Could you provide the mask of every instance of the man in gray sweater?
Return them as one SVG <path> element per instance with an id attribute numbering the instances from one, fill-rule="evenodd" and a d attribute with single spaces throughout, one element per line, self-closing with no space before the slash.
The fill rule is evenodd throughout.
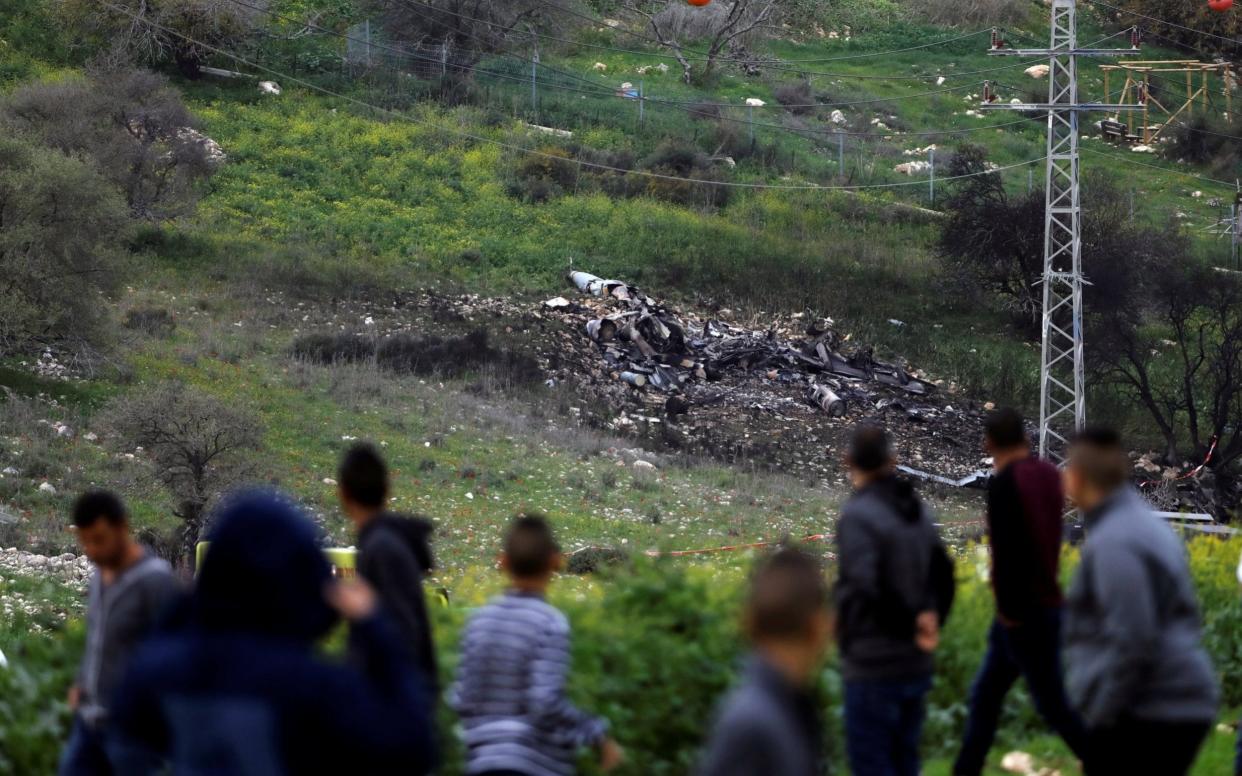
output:
<path id="1" fill-rule="evenodd" d="M 1091 429 L 1080 434 L 1071 446 L 1065 478 L 1067 496 L 1085 513 L 1087 535 L 1078 572 L 1068 595 L 1066 631 L 1067 683 L 1068 695 L 1088 726 L 1088 750 L 1085 765 L 1087 774 L 1141 773 L 1150 776 L 1179 776 L 1188 772 L 1216 716 L 1220 695 L 1213 668 L 1202 645 L 1198 606 L 1183 543 L 1127 482 L 1129 463 L 1118 433 L 1108 429 Z"/>
<path id="2" fill-rule="evenodd" d="M 115 773 L 119 745 L 108 731 L 107 718 L 112 697 L 139 642 L 150 632 L 160 615 L 179 594 L 179 586 L 168 563 L 157 557 L 131 537 L 126 509 L 118 497 L 106 491 L 90 491 L 79 497 L 73 508 L 73 522 L 79 543 L 96 568 L 89 582 L 86 621 L 86 648 L 76 680 L 69 693 L 69 704 L 75 713 L 70 739 L 62 756 L 59 772 L 65 776 L 84 776 Z"/>
<path id="3" fill-rule="evenodd" d="M 782 549 L 760 563 L 753 575 L 743 625 L 754 650 L 747 664 L 741 683 L 724 701 L 698 770 L 699 776 L 818 776 L 824 772 L 824 723 L 812 688 L 831 636 L 827 588 L 821 567 L 812 556 L 794 549 Z"/>

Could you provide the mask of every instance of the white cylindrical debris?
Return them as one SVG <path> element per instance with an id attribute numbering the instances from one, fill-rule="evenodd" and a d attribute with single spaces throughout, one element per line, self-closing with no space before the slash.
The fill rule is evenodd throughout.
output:
<path id="1" fill-rule="evenodd" d="M 625 382 L 635 387 L 641 388 L 646 386 L 647 382 L 647 377 L 644 375 L 639 373 L 626 371 L 620 374 L 620 379 Z"/>
<path id="2" fill-rule="evenodd" d="M 808 400 L 831 417 L 843 417 L 846 413 L 846 403 L 826 385 L 814 385 L 808 391 Z"/>

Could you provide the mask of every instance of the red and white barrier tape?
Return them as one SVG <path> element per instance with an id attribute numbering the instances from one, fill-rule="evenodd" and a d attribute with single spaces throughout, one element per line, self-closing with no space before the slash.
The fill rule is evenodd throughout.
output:
<path id="1" fill-rule="evenodd" d="M 1146 480 L 1140 483 L 1139 487 L 1142 488 L 1155 484 L 1159 484 L 1167 482 L 1175 482 L 1196 477 L 1210 462 L 1216 449 L 1218 442 L 1217 438 L 1213 437 L 1209 449 L 1203 462 L 1189 472 L 1167 480 L 1162 479 L 1156 480 Z"/>

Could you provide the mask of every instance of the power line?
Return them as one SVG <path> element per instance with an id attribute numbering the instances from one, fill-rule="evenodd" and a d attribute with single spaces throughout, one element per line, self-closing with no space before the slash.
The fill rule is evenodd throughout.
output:
<path id="1" fill-rule="evenodd" d="M 1217 39 L 1235 46 L 1242 45 L 1241 41 L 1206 31 L 1200 30 L 1152 16 L 1116 7 L 1100 0 L 1086 0 L 1094 5 L 1106 8 L 1118 13 L 1122 13 L 1131 16 L 1144 19 L 1205 37 Z"/>
<path id="2" fill-rule="evenodd" d="M 873 190 L 927 185 L 925 181 L 915 181 L 894 183 L 823 186 L 816 184 L 765 184 L 694 179 L 642 170 L 633 170 L 577 159 L 572 159 L 486 137 L 375 105 L 354 97 L 340 93 L 250 60 L 232 52 L 196 39 L 186 34 L 140 16 L 107 0 L 101 0 L 102 4 L 141 23 L 175 36 L 204 49 L 229 58 L 243 65 L 262 71 L 321 93 L 385 115 L 430 127 L 436 130 L 477 142 L 489 144 L 512 151 L 615 173 L 710 186 L 756 190 L 823 191 L 846 190 Z M 951 181 L 997 173 L 1041 162 L 1042 158 L 1035 159 L 978 172 L 948 177 L 940 180 Z"/>
<path id="3" fill-rule="evenodd" d="M 451 63 L 435 57 L 355 37 L 308 22 L 303 22 L 239 0 L 228 0 L 234 4 L 265 13 L 273 18 L 288 22 L 294 22 L 353 43 L 358 43 L 404 57 L 411 57 L 449 69 L 486 75 L 525 84 L 529 82 L 528 78 L 457 63 Z M 822 128 L 800 129 L 772 123 L 758 122 L 711 114 L 697 108 L 716 107 L 739 107 L 725 103 L 708 103 L 704 101 L 671 101 L 644 95 L 639 98 L 648 103 L 673 107 L 690 106 L 688 112 L 694 115 L 758 127 L 772 128 L 795 134 L 800 133 L 870 137 L 872 133 Z M 927 93 L 835 103 L 783 104 L 772 106 L 783 108 L 849 107 L 944 93 L 951 90 L 941 90 Z M 1024 124 L 1026 119 L 999 124 L 946 130 L 929 130 L 902 133 L 903 136 L 924 137 L 958 134 L 966 134 Z M 550 83 L 548 88 L 607 98 L 616 98 L 616 92 L 611 89 L 588 90 Z M 977 83 L 953 88 L 958 91 L 973 88 Z M 545 68 L 555 73 L 563 72 L 550 68 Z"/>
<path id="4" fill-rule="evenodd" d="M 992 72 L 1014 68 L 1024 63 L 1020 62 L 996 68 L 958 73 L 941 72 L 934 75 L 889 76 L 861 75 L 812 71 L 789 65 L 804 62 L 831 62 L 888 55 L 927 48 L 977 36 L 989 30 L 985 30 L 946 40 L 902 49 L 845 56 L 841 57 L 805 60 L 784 60 L 782 64 L 771 64 L 754 60 L 725 57 L 716 57 L 715 62 L 745 64 L 768 70 L 834 78 L 884 80 L 925 80 L 941 75 L 952 75 L 959 76 Z M 628 54 L 632 54 L 676 61 L 675 55 L 633 50 L 588 43 L 532 31 L 526 31 L 532 38 L 550 40 L 571 45 Z M 399 0 L 406 5 L 416 5 L 470 21 L 495 27 L 500 25 L 491 21 L 440 8 L 420 0 Z M 667 45 L 657 39 L 645 36 L 637 36 L 661 46 Z M 464 30 L 455 30 L 460 34 L 479 40 L 479 36 Z M 690 61 L 704 61 L 708 58 L 704 56 L 686 57 Z M 632 36 L 638 34 L 619 27 L 618 32 Z M 591 18 L 557 7 L 558 9 L 582 18 Z"/>
<path id="5" fill-rule="evenodd" d="M 1084 147 L 1080 149 L 1099 156 L 1116 160 L 1126 164 L 1132 164 L 1175 174 L 1205 182 L 1234 188 L 1235 184 L 1198 175 L 1173 168 L 1164 167 L 1144 162 L 1131 158 Z"/>

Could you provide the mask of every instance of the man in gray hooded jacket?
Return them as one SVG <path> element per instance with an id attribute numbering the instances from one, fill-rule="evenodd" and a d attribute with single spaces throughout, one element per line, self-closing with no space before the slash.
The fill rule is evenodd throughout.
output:
<path id="1" fill-rule="evenodd" d="M 1118 433 L 1105 428 L 1080 433 L 1071 447 L 1065 481 L 1067 495 L 1085 512 L 1087 535 L 1078 571 L 1068 596 L 1066 634 L 1067 693 L 1088 726 L 1088 755 L 1085 764 L 1087 774 L 1141 773 L 1153 776 L 1177 776 L 1188 772 L 1216 716 L 1220 694 L 1211 662 L 1202 646 L 1198 607 L 1183 543 L 1127 482 L 1129 463 Z"/>

